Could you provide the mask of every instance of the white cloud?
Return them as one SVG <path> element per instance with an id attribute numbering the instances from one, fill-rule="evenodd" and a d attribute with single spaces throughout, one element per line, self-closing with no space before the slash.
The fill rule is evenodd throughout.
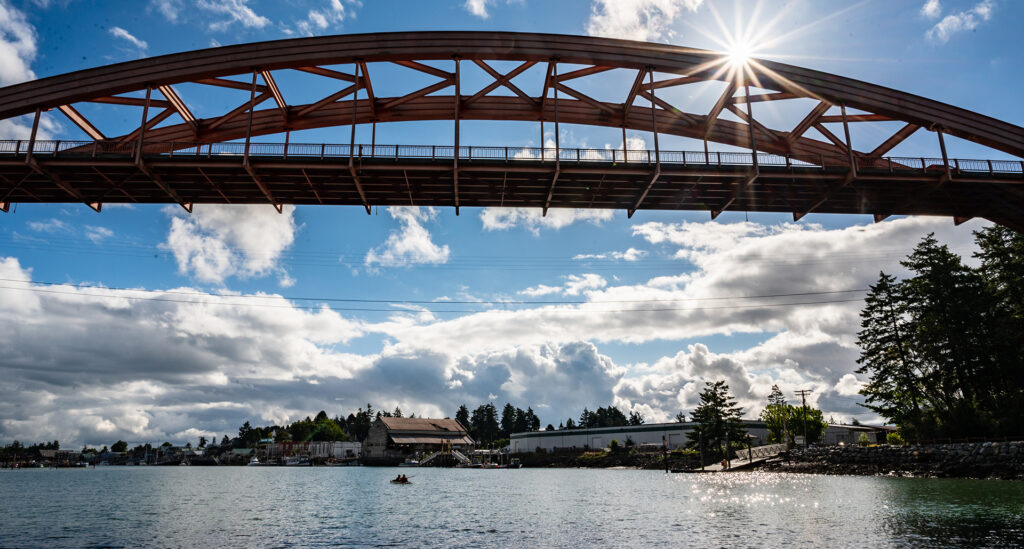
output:
<path id="1" fill-rule="evenodd" d="M 603 288 L 607 286 L 607 282 L 604 278 L 596 274 L 589 273 L 580 275 L 567 275 L 563 277 L 567 282 L 562 286 L 550 286 L 542 284 L 519 291 L 519 294 L 531 297 L 536 297 L 554 294 L 561 294 L 575 296 L 586 293 L 590 290 L 595 290 Z"/>
<path id="2" fill-rule="evenodd" d="M 275 273 L 281 276 L 282 285 L 287 286 L 294 282 L 279 264 L 281 254 L 293 243 L 295 236 L 294 206 L 286 205 L 281 215 L 267 205 L 197 205 L 190 216 L 178 209 L 169 207 L 164 210 L 172 215 L 167 241 L 160 245 L 173 253 L 181 273 L 190 275 L 203 282 L 223 283 L 230 276 L 253 277 Z"/>
<path id="3" fill-rule="evenodd" d="M 156 9 L 164 18 L 173 23 L 177 23 L 184 7 L 182 0 L 151 0 L 150 4 L 151 8 Z"/>
<path id="4" fill-rule="evenodd" d="M 859 381 L 853 373 L 843 375 L 834 387 L 835 391 L 840 395 L 845 396 L 856 396 L 866 383 Z"/>
<path id="5" fill-rule="evenodd" d="M 215 31 L 222 31 L 236 23 L 240 24 L 246 28 L 262 28 L 271 23 L 269 19 L 256 13 L 253 9 L 248 6 L 248 0 L 197 0 L 197 7 L 215 14 L 226 15 L 228 19 L 209 23 L 209 29 Z"/>
<path id="6" fill-rule="evenodd" d="M 465 9 L 475 16 L 485 19 L 489 17 L 487 10 L 488 4 L 493 3 L 493 0 L 466 0 L 464 5 Z"/>
<path id="7" fill-rule="evenodd" d="M 517 227 L 523 227 L 537 235 L 542 228 L 558 230 L 579 221 L 589 222 L 598 226 L 614 218 L 614 210 L 578 209 L 549 209 L 547 216 L 543 216 L 541 210 L 537 208 L 484 208 L 480 215 L 484 230 L 490 231 L 511 229 Z"/>
<path id="8" fill-rule="evenodd" d="M 644 41 L 655 41 L 672 37 L 672 25 L 677 17 L 685 10 L 695 12 L 703 4 L 703 0 L 593 0 L 590 16 L 586 24 L 586 31 L 588 35 Z"/>
<path id="9" fill-rule="evenodd" d="M 773 383 L 787 390 L 812 389 L 811 405 L 822 405 L 827 416 L 868 418 L 855 396 L 860 302 L 794 307 L 768 307 L 798 298 L 709 300 L 716 297 L 861 288 L 876 280 L 879 269 L 902 275 L 898 262 L 930 231 L 962 255 L 970 255 L 976 221 L 956 228 L 945 218 L 910 218 L 833 230 L 817 226 L 737 224 L 738 228 L 716 223 L 644 225 L 635 235 L 656 245 L 682 249 L 696 270 L 629 284 L 616 284 L 589 273 L 564 278 L 564 285 L 532 288 L 539 295 L 576 291 L 587 303 L 480 312 L 442 320 L 423 310 L 397 312 L 385 320 L 356 322 L 327 309 L 305 311 L 274 294 L 195 296 L 189 287 L 151 293 L 64 286 L 46 287 L 58 294 L 12 290 L 32 277 L 14 258 L 0 258 L 0 278 L 17 282 L 0 283 L 0 314 L 0 373 L 0 438 L 109 444 L 119 438 L 133 442 L 152 442 L 204 433 L 233 433 L 243 421 L 284 422 L 318 412 L 345 413 L 369 401 L 382 410 L 396 407 L 434 416 L 452 415 L 459 404 L 475 405 L 489 399 L 542 411 L 544 425 L 577 416 L 582 408 L 613 404 L 642 412 L 652 421 L 670 419 L 678 410 L 692 411 L 704 381 L 725 379 L 750 417 L 757 414 Z M 650 364 L 618 365 L 598 349 L 602 342 L 639 343 L 655 340 L 687 343 Z M 738 333 L 758 334 L 758 343 L 723 353 L 698 340 L 709 335 L 727 336 Z M 231 230 L 213 230 L 225 222 L 181 220 L 198 224 L 192 230 L 231 247 L 253 248 L 232 242 Z M 380 352 L 360 355 L 344 350 L 353 339 L 381 337 Z M 422 223 L 433 214 L 413 211 L 396 213 Z M 53 345 L 53 333 L 62 334 L 62 345 Z M 166 301 L 131 300 L 142 295 Z M 839 299 L 817 296 L 807 301 Z"/>
<path id="10" fill-rule="evenodd" d="M 938 18 L 941 14 L 942 9 L 941 7 L 940 0 L 927 0 L 920 10 L 920 13 L 927 18 Z"/>
<path id="11" fill-rule="evenodd" d="M 926 37 L 930 40 L 943 43 L 948 42 L 952 35 L 964 31 L 970 31 L 976 29 L 982 22 L 987 21 L 991 18 L 994 5 L 993 0 L 983 0 L 970 9 L 954 14 L 947 15 L 926 32 Z"/>
<path id="12" fill-rule="evenodd" d="M 107 228 L 98 226 L 85 226 L 85 236 L 95 244 L 99 244 L 101 241 L 114 235 L 113 231 Z"/>
<path id="13" fill-rule="evenodd" d="M 355 17 L 354 11 L 348 11 L 341 0 L 327 0 L 326 5 L 323 9 L 312 9 L 308 11 L 306 19 L 296 23 L 296 28 L 299 34 L 307 36 L 312 36 L 329 28 L 341 24 L 346 18 Z M 352 0 L 348 0 L 348 3 L 353 6 L 359 6 L 358 2 Z"/>
<path id="14" fill-rule="evenodd" d="M 561 286 L 550 286 L 542 284 L 519 291 L 517 293 L 531 297 L 538 297 L 548 295 L 561 293 L 563 289 Z"/>
<path id="15" fill-rule="evenodd" d="M 148 48 L 148 44 L 144 41 L 136 37 L 123 28 L 115 26 L 110 29 L 109 31 L 112 36 L 125 40 L 140 50 L 145 50 Z"/>
<path id="16" fill-rule="evenodd" d="M 35 28 L 28 22 L 24 13 L 14 7 L 6 0 L 0 0 L 0 86 L 8 86 L 36 78 L 35 74 L 30 67 L 37 54 L 37 37 Z"/>
<path id="17" fill-rule="evenodd" d="M 438 210 L 431 208 L 403 207 L 389 207 L 388 212 L 400 225 L 399 229 L 390 233 L 387 239 L 382 245 L 368 251 L 365 257 L 365 264 L 369 267 L 379 266 L 388 267 L 396 267 L 417 264 L 442 264 L 448 261 L 450 251 L 447 245 L 439 246 L 434 243 L 430 233 L 422 224 L 435 218 Z"/>
<path id="18" fill-rule="evenodd" d="M 35 440 L 59 438 L 63 442 L 109 444 L 118 439 L 152 443 L 194 427 L 208 432 L 233 433 L 242 421 L 255 419 L 273 407 L 302 411 L 291 415 L 292 420 L 317 411 L 306 407 L 325 407 L 339 388 L 336 382 L 326 391 L 308 391 L 308 379 L 350 380 L 373 360 L 331 350 L 362 334 L 360 325 L 326 309 L 303 311 L 274 294 L 205 296 L 188 287 L 152 293 L 66 286 L 34 287 L 47 293 L 28 292 L 31 273 L 12 258 L 0 258 L 0 278 L 7 280 L 0 289 L 0 346 L 10 350 L 0 360 L 0 440 Z M 63 344 L 53 345 L 53 333 L 61 333 Z"/>
<path id="19" fill-rule="evenodd" d="M 56 218 L 50 218 L 49 220 L 43 221 L 32 221 L 27 224 L 30 229 L 34 231 L 51 233 L 67 231 L 69 228 L 65 222 Z"/>
<path id="20" fill-rule="evenodd" d="M 604 260 L 608 259 L 617 260 L 622 260 L 630 262 L 637 261 L 648 254 L 646 251 L 630 247 L 625 251 L 615 251 L 596 254 L 578 254 L 573 257 L 574 260 L 582 260 L 595 259 Z"/>

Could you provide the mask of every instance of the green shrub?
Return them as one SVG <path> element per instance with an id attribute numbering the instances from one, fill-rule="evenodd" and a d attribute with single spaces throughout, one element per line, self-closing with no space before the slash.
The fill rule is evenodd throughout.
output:
<path id="1" fill-rule="evenodd" d="M 619 450 L 619 443 L 616 439 L 612 439 L 609 446 L 612 452 Z"/>
<path id="2" fill-rule="evenodd" d="M 904 445 L 904 440 L 901 435 L 897 432 L 891 432 L 886 435 L 886 440 L 889 445 Z"/>
<path id="3" fill-rule="evenodd" d="M 867 434 L 868 433 L 861 433 L 858 438 L 858 444 L 861 446 L 867 446 L 870 442 L 870 440 Z"/>

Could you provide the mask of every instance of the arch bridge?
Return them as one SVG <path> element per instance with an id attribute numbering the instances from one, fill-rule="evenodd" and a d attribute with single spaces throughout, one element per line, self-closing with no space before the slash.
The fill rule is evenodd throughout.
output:
<path id="1" fill-rule="evenodd" d="M 267 203 L 281 210 L 283 204 L 388 205 L 473 207 L 602 208 L 625 209 L 630 216 L 641 210 L 706 210 L 715 218 L 725 210 L 788 212 L 797 220 L 808 213 L 872 214 L 876 221 L 898 214 L 950 216 L 958 223 L 977 216 L 1024 231 L 1024 128 L 936 101 L 847 78 L 776 62 L 732 59 L 716 52 L 651 43 L 577 36 L 490 32 L 407 32 L 316 37 L 237 45 L 161 56 L 63 74 L 0 89 L 0 120 L 29 115 L 32 123 L 29 140 L 0 142 L 0 210 L 19 202 L 80 202 L 99 211 L 105 202 L 176 203 L 190 211 L 194 203 Z M 535 122 L 555 130 L 553 147 L 476 146 L 459 140 L 462 120 Z M 558 124 L 577 124 L 622 129 L 649 132 L 652 150 L 564 148 L 560 142 Z M 376 123 L 451 120 L 451 145 L 377 145 Z M 293 104 L 276 79 L 289 70 L 329 81 L 335 91 L 309 103 Z M 112 136 L 82 113 L 98 104 L 142 114 L 132 131 Z M 179 92 L 183 87 L 236 90 L 238 106 L 213 117 L 197 117 L 193 107 L 204 94 Z M 40 116 L 47 111 L 62 112 L 89 140 L 42 140 L 39 135 Z M 949 158 L 944 137 L 955 136 L 1005 154 L 1001 160 Z M 428 85 L 401 93 L 374 79 L 384 65 L 432 80 Z M 932 132 L 936 152 L 928 157 L 891 157 L 888 153 L 917 132 Z M 351 127 L 349 143 L 303 143 L 292 140 L 292 132 L 338 126 Z M 852 144 L 851 126 L 871 124 L 890 129 L 881 143 L 860 151 Z M 680 90 L 718 81 L 713 104 L 699 110 L 679 99 Z M 801 100 L 806 107 L 790 121 L 766 120 L 764 108 Z M 689 151 L 665 150 L 658 139 L 668 135 L 690 138 L 703 145 Z M 468 89 L 464 84 L 467 65 L 486 74 L 488 84 Z M 371 143 L 356 143 L 356 126 L 370 124 L 375 129 Z M 540 71 L 534 87 L 522 84 L 528 71 Z M 588 89 L 618 90 L 611 101 Z M 258 137 L 282 134 L 276 143 L 259 142 Z"/>

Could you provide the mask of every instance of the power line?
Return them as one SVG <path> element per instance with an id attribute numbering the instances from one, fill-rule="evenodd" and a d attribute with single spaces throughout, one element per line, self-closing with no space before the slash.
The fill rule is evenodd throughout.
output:
<path id="1" fill-rule="evenodd" d="M 382 299 L 316 297 L 265 295 L 238 296 L 255 299 L 283 299 L 291 301 L 307 301 L 361 303 L 413 304 L 422 305 L 453 304 L 463 305 L 468 304 L 495 305 L 515 304 L 524 305 L 558 305 L 620 303 L 649 303 L 765 299 L 788 297 L 803 297 L 868 292 L 867 288 L 833 290 L 814 292 L 801 292 L 755 295 L 652 299 L 616 300 L 502 300 L 444 300 Z M 66 283 L 47 281 L 28 281 L 17 279 L 0 278 L 0 282 L 12 282 L 50 286 L 59 286 L 110 291 L 125 291 L 157 294 L 186 295 L 212 297 L 225 297 L 224 295 L 205 292 L 190 292 L 174 290 L 158 290 L 123 287 L 111 287 L 80 283 Z"/>
<path id="2" fill-rule="evenodd" d="M 387 312 L 391 313 L 402 312 L 399 308 L 369 308 L 281 305 L 277 304 L 189 300 L 183 299 L 97 294 L 86 294 L 78 292 L 53 290 L 41 288 L 0 286 L 1 289 L 47 294 L 69 295 L 77 297 L 160 302 L 245 307 L 285 308 L 303 310 L 330 310 L 338 312 Z M 862 298 L 852 299 L 809 301 L 728 306 L 671 308 L 625 309 L 593 309 L 589 308 L 561 309 L 557 313 L 580 313 L 584 314 L 607 313 L 671 312 L 692 311 L 750 309 L 847 303 L 864 301 Z M 461 314 L 491 312 L 517 312 L 529 309 L 457 309 L 453 310 L 435 309 L 409 309 L 408 312 L 454 313 Z M 221 298 L 228 297 L 214 294 L 199 294 L 209 297 Z M 589 305 L 589 302 L 575 304 Z M 238 296 L 244 299 L 248 296 Z"/>

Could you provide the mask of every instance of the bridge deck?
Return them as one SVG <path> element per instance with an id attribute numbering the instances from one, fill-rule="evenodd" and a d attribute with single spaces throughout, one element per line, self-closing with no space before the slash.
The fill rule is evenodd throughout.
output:
<path id="1" fill-rule="evenodd" d="M 76 142 L 37 142 L 29 160 L 26 142 L 0 142 L 0 206 L 14 202 L 83 203 L 246 203 L 414 206 L 597 208 L 635 210 L 706 210 L 716 215 L 723 210 L 793 213 L 797 218 L 809 212 L 887 215 L 907 214 L 948 216 L 963 219 L 982 216 L 1020 230 L 1024 227 L 1024 162 L 950 159 L 948 171 L 940 158 L 859 158 L 855 175 L 848 166 L 848 160 L 823 157 L 815 164 L 779 155 L 759 154 L 756 173 L 751 153 L 662 151 L 659 158 L 651 151 L 630 151 L 625 158 L 621 150 L 570 149 L 546 150 L 517 147 L 460 147 L 456 172 L 455 149 L 450 146 L 357 146 L 349 156 L 349 145 L 253 144 L 248 158 L 241 143 L 202 145 L 148 143 L 140 160 L 129 143 L 117 149 Z"/>

